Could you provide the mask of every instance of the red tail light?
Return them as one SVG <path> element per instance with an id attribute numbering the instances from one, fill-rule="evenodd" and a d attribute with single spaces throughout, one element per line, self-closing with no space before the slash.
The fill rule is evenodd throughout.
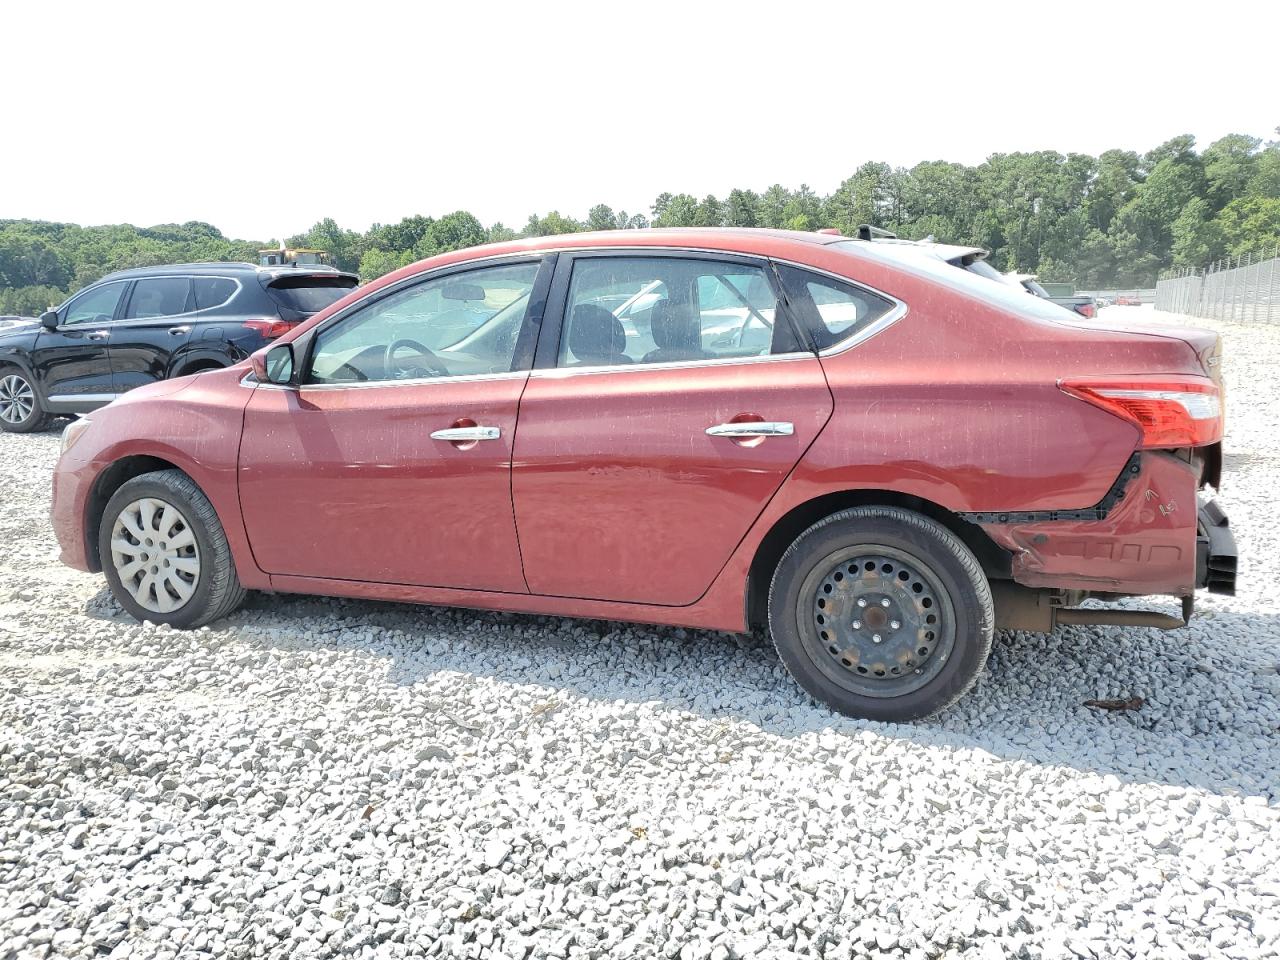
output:
<path id="1" fill-rule="evenodd" d="M 1096 310 L 1094 304 L 1079 304 L 1075 306 L 1076 312 L 1082 316 L 1090 319 L 1094 318 L 1096 314 Z"/>
<path id="2" fill-rule="evenodd" d="M 1175 448 L 1210 444 L 1221 440 L 1223 433 L 1222 395 L 1219 386 L 1203 377 L 1168 375 L 1148 378 L 1106 378 L 1061 381 L 1060 386 L 1065 392 L 1134 423 L 1142 432 L 1141 448 Z"/>
<path id="3" fill-rule="evenodd" d="M 270 340 L 277 338 L 288 332 L 296 325 L 297 321 L 288 321 L 277 319 L 250 319 L 243 321 L 242 327 L 257 333 L 265 339 Z"/>

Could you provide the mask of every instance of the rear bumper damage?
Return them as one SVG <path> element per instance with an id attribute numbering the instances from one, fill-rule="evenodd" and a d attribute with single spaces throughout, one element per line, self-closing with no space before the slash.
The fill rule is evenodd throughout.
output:
<path id="1" fill-rule="evenodd" d="M 1196 586 L 1217 594 L 1235 595 L 1238 552 L 1234 537 L 1230 529 L 1227 516 L 1216 501 L 1211 500 L 1201 504 L 1199 510 L 1199 529 L 1197 539 L 1197 563 Z"/>
<path id="2" fill-rule="evenodd" d="M 1009 629 L 1050 630 L 1059 623 L 1095 623 L 1173 628 L 1184 625 L 1190 617 L 1195 589 L 1224 594 L 1234 594 L 1238 552 L 1225 513 L 1215 501 L 1198 502 L 1202 466 L 1162 452 L 1147 452 L 1133 462 L 1137 469 L 1128 479 L 1119 498 L 1095 519 L 1044 520 L 1036 517 L 1024 522 L 980 523 L 989 536 L 1009 553 L 1011 581 L 993 582 L 998 625 Z M 1173 596 L 1183 599 L 1182 616 L 1126 609 L 1076 608 L 1084 599 L 1149 595 Z"/>

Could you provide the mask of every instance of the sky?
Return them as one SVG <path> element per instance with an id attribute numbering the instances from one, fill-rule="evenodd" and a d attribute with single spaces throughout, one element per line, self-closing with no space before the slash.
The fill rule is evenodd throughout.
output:
<path id="1" fill-rule="evenodd" d="M 460 208 L 519 230 L 532 211 L 583 217 L 594 203 L 646 214 L 659 192 L 726 195 L 734 186 L 762 190 L 774 182 L 828 193 L 867 159 L 908 166 L 930 159 L 976 164 L 992 153 L 1047 149 L 1095 154 L 1114 147 L 1144 151 L 1178 134 L 1193 133 L 1201 147 L 1232 131 L 1273 139 L 1280 117 L 1274 42 L 1280 31 L 1280 4 L 1069 0 L 973 3 L 644 0 L 585 3 L 271 2 L 68 3 L 57 0 L 6 0 L 0 31 L 5 137 L 0 146 L 0 216 L 93 224 L 207 221 L 234 238 L 265 240 L 299 233 L 326 215 L 357 231 L 414 214 L 439 216 Z"/>

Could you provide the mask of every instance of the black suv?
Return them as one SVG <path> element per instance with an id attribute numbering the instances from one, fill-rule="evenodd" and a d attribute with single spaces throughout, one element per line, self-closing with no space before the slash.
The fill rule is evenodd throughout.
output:
<path id="1" fill-rule="evenodd" d="M 52 417 L 88 412 L 107 403 L 123 392 L 151 382 L 236 363 L 314 313 L 338 300 L 358 284 L 357 276 L 327 267 L 290 266 L 261 267 L 246 263 L 202 263 L 140 268 L 113 273 L 90 285 L 35 322 L 22 323 L 0 331 L 0 430 L 25 433 L 43 427 Z"/>

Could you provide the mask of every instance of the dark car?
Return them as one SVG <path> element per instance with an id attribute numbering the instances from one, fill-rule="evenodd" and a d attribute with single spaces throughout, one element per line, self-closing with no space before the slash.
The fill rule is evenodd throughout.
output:
<path id="1" fill-rule="evenodd" d="M 23 433 L 42 428 L 52 417 L 88 412 L 104 405 L 126 391 L 156 381 L 235 364 L 322 309 L 334 303 L 357 285 L 357 276 L 327 267 L 261 267 L 246 263 L 202 263 L 139 268 L 110 274 L 77 293 L 61 306 L 42 315 L 39 323 L 18 324 L 0 331 L 0 430 Z"/>

